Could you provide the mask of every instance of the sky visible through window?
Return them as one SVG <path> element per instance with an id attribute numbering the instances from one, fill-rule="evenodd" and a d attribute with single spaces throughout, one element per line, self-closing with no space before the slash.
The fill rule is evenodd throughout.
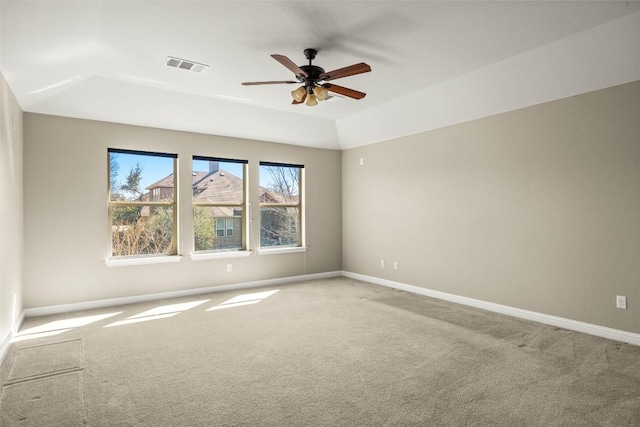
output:
<path id="1" fill-rule="evenodd" d="M 125 182 L 127 177 L 132 170 L 139 164 L 142 170 L 141 188 L 145 189 L 150 185 L 166 177 L 173 171 L 172 158 L 162 157 L 147 155 L 115 153 L 109 153 L 113 157 L 114 155 L 118 165 L 117 176 L 117 181 L 119 185 Z M 220 162 L 220 168 L 233 175 L 242 178 L 242 164 L 238 163 Z M 270 188 L 272 184 L 272 177 L 266 170 L 264 166 L 260 166 L 260 186 L 266 188 Z M 192 171 L 209 171 L 209 166 L 207 161 L 199 160 L 192 160 Z"/>
<path id="2" fill-rule="evenodd" d="M 111 153 L 112 159 L 114 155 L 118 165 L 117 176 L 118 185 L 124 183 L 131 170 L 133 170 L 138 163 L 142 170 L 141 188 L 143 189 L 167 176 L 173 172 L 173 159 L 171 158 L 143 155 L 115 153 Z M 242 177 L 242 164 L 221 162 L 220 168 L 238 177 Z M 193 171 L 209 171 L 208 162 L 196 160 L 193 163 Z"/>
<path id="3" fill-rule="evenodd" d="M 173 172 L 173 159 L 171 158 L 142 155 L 118 153 L 110 153 L 111 159 L 114 159 L 118 166 L 116 182 L 119 184 L 126 182 L 126 179 L 130 172 L 139 164 L 142 171 L 142 177 L 140 183 L 140 187 L 144 189 L 155 182 L 165 177 Z M 113 176 L 114 171 L 111 171 L 111 175 Z"/>

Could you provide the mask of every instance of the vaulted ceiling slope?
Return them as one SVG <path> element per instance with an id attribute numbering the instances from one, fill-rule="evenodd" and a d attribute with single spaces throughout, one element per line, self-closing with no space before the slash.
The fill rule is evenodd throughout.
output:
<path id="1" fill-rule="evenodd" d="M 200 2 L 144 1 L 0 1 L 0 68 L 24 111 L 337 149 L 343 149 L 398 137 L 640 79 L 640 3 L 636 1 L 465 2 L 379 1 L 204 1 Z M 313 47 L 319 51 L 314 63 L 328 71 L 360 62 L 367 62 L 374 71 L 342 79 L 337 83 L 368 94 L 363 100 L 335 97 L 316 106 L 291 105 L 290 91 L 298 85 L 241 86 L 242 81 L 293 79 L 292 73 L 269 56 L 275 53 L 285 55 L 299 65 L 307 64 L 302 51 Z M 168 55 L 208 65 L 202 73 L 196 73 L 164 66 Z"/>

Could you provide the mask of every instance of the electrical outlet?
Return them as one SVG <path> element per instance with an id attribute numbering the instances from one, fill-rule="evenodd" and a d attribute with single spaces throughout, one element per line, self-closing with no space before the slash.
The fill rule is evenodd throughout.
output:
<path id="1" fill-rule="evenodd" d="M 626 309 L 627 307 L 627 303 L 626 296 L 616 296 L 616 307 L 622 309 Z"/>
<path id="2" fill-rule="evenodd" d="M 231 272 L 232 270 L 232 264 L 227 264 L 227 272 Z"/>
<path id="3" fill-rule="evenodd" d="M 383 268 L 384 268 L 385 264 L 384 260 L 380 260 L 380 267 Z"/>
<path id="4" fill-rule="evenodd" d="M 397 261 L 393 263 L 393 269 L 396 270 L 398 269 L 398 263 Z"/>
<path id="5" fill-rule="evenodd" d="M 360 158 L 360 164 L 361 166 L 364 165 L 364 159 L 362 158 Z"/>

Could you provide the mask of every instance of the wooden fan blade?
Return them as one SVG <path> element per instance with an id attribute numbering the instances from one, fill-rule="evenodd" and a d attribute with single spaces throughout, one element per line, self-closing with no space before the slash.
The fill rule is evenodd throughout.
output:
<path id="1" fill-rule="evenodd" d="M 361 99 L 365 97 L 366 93 L 361 92 L 348 88 L 329 83 L 325 83 L 327 84 L 321 85 L 329 91 L 333 92 L 352 98 L 357 99 Z"/>
<path id="2" fill-rule="evenodd" d="M 345 77 L 349 76 L 363 73 L 371 71 L 371 67 L 365 63 L 360 63 L 328 72 L 320 74 L 319 80 L 327 81 Z"/>
<path id="3" fill-rule="evenodd" d="M 294 99 L 292 103 L 294 105 L 301 104 L 305 102 L 307 95 L 308 94 L 305 94 L 300 102 L 299 102 Z"/>
<path id="4" fill-rule="evenodd" d="M 282 84 L 298 84 L 301 82 L 297 81 L 261 81 L 259 82 L 243 82 L 242 85 L 247 85 L 245 86 L 254 85 L 261 85 Z"/>
<path id="5" fill-rule="evenodd" d="M 270 55 L 276 60 L 295 74 L 299 78 L 300 76 L 307 77 L 309 75 L 287 57 L 283 55 L 275 54 Z"/>

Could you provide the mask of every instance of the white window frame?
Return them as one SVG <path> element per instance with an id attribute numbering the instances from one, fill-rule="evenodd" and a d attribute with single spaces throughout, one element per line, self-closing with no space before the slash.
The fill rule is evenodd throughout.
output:
<path id="1" fill-rule="evenodd" d="M 306 228 L 305 211 L 306 202 L 305 199 L 305 166 L 301 164 L 293 164 L 274 162 L 260 161 L 258 166 L 286 167 L 299 169 L 298 196 L 298 203 L 259 203 L 259 216 L 260 220 L 259 231 L 258 254 L 281 253 L 302 252 L 306 251 L 306 239 L 305 226 Z M 297 245 L 282 245 L 262 246 L 262 240 L 261 236 L 262 232 L 262 209 L 271 207 L 294 207 L 298 209 L 298 226 L 296 232 L 299 244 Z"/>
<path id="2" fill-rule="evenodd" d="M 242 212 L 241 219 L 242 224 L 241 247 L 238 249 L 225 249 L 195 250 L 195 232 L 192 227 L 194 233 L 193 238 L 194 250 L 192 254 L 192 258 L 207 259 L 209 254 L 213 255 L 227 253 L 249 252 L 249 227 L 248 202 L 248 160 L 223 158 L 196 155 L 192 155 L 192 174 L 193 172 L 193 160 L 212 161 L 223 163 L 235 163 L 242 164 L 242 169 L 243 173 L 242 180 L 242 192 L 243 200 L 241 204 L 218 203 L 195 203 L 192 196 L 192 215 L 197 207 L 231 207 L 235 209 L 240 208 Z M 214 225 L 216 237 L 232 237 L 233 235 L 233 221 L 235 217 L 216 217 Z M 225 219 L 224 236 L 219 236 L 217 225 L 218 219 Z M 231 225 L 232 235 L 227 235 L 229 227 L 227 221 L 231 221 Z"/>
<path id="3" fill-rule="evenodd" d="M 105 261 L 107 266 L 135 265 L 141 264 L 171 262 L 180 261 L 178 249 L 179 245 L 178 206 L 178 158 L 177 154 L 113 148 L 108 148 L 107 153 L 107 190 L 108 212 L 108 254 Z M 173 249 L 170 253 L 152 254 L 138 254 L 122 256 L 113 256 L 113 228 L 112 224 L 113 210 L 117 206 L 143 206 L 172 207 L 172 245 Z M 152 157 L 164 157 L 173 159 L 173 202 L 153 201 L 115 201 L 111 200 L 112 189 L 111 188 L 111 153 L 129 155 L 144 155 Z"/>

